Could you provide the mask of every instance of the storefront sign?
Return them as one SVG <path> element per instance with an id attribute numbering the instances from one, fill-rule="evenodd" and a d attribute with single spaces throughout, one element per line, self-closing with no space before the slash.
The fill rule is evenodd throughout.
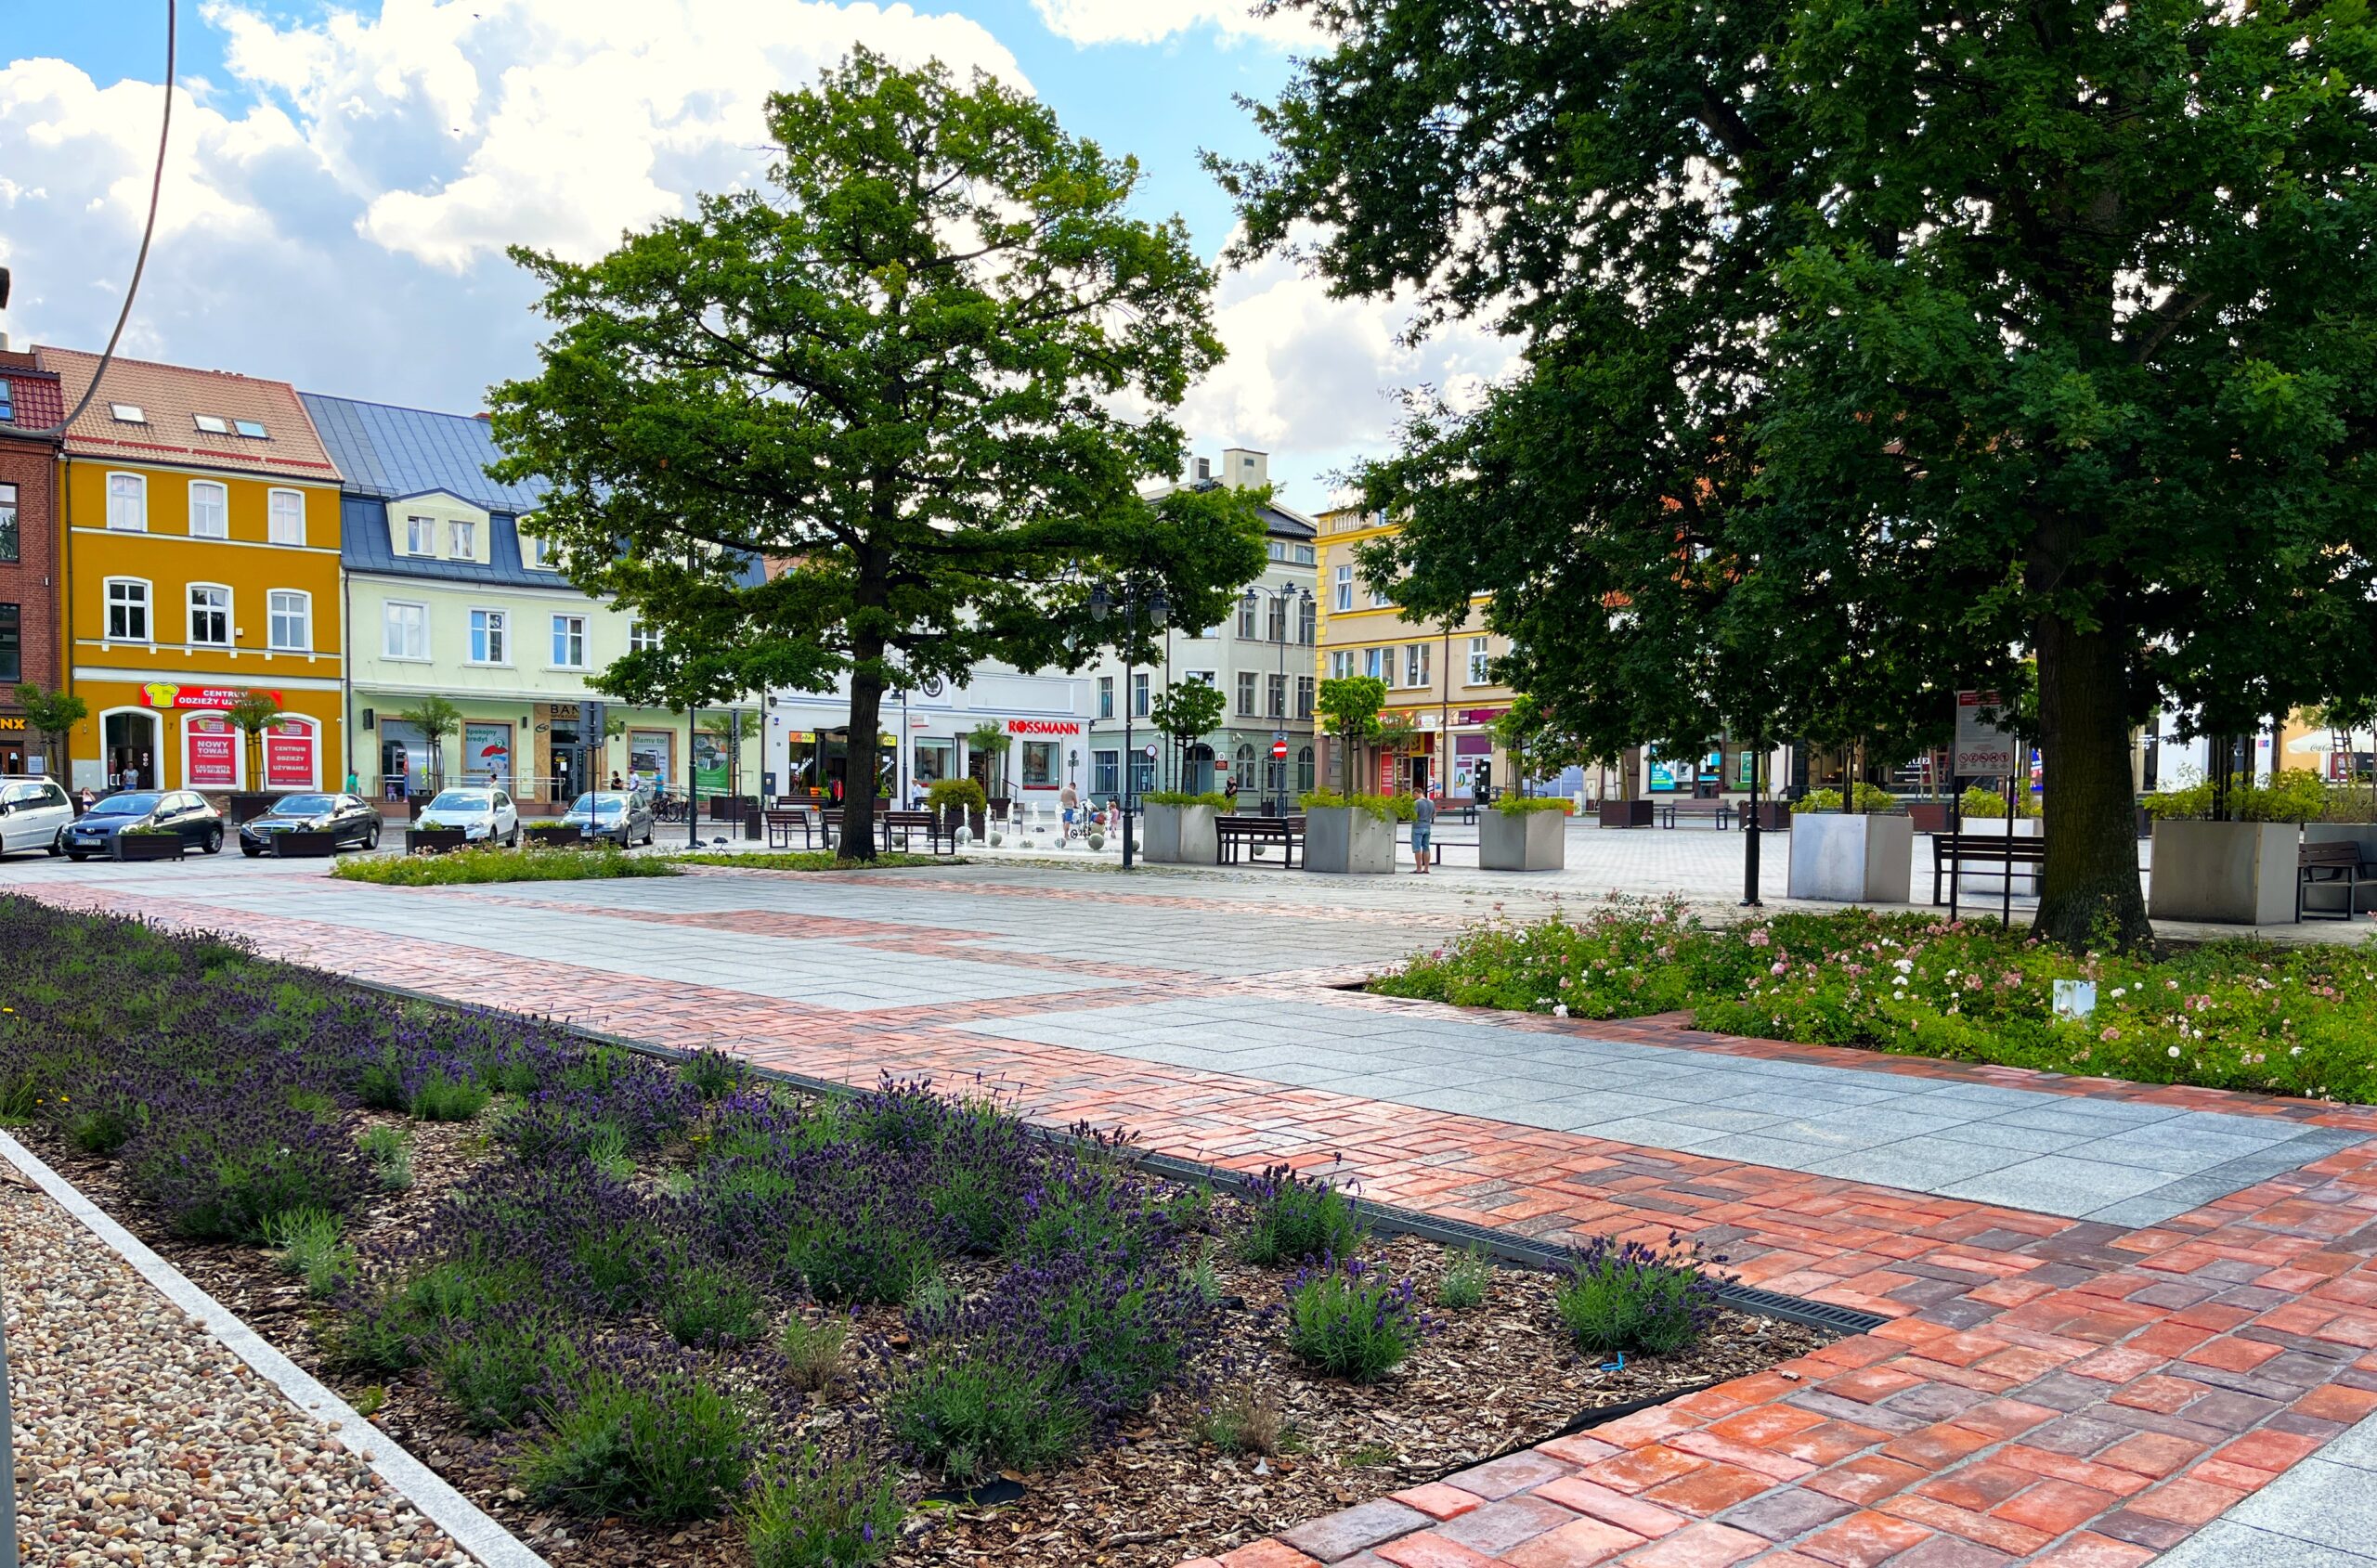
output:
<path id="1" fill-rule="evenodd" d="M 183 722 L 187 749 L 186 785 L 200 789 L 235 787 L 238 782 L 238 734 L 226 719 L 211 717 L 195 717 Z"/>
<path id="2" fill-rule="evenodd" d="M 1078 735 L 1084 731 L 1080 721 L 1012 719 L 1007 721 L 1007 733 L 1017 735 Z"/>
<path id="3" fill-rule="evenodd" d="M 299 789 L 315 787 L 317 778 L 317 732 L 313 725 L 298 720 L 285 719 L 269 726 L 264 738 L 266 788 Z"/>
<path id="4" fill-rule="evenodd" d="M 26 719 L 22 716 L 0 715 L 0 732 L 19 733 L 25 732 L 27 726 Z"/>
<path id="5" fill-rule="evenodd" d="M 1993 691 L 1959 690 L 1955 699 L 1955 729 L 1952 771 L 1956 777 L 1991 776 L 2003 777 L 2011 773 L 2017 766 L 2018 747 L 2015 734 L 2001 724 L 1984 721 L 1983 711 L 1999 708 L 1999 693 Z"/>
<path id="6" fill-rule="evenodd" d="M 1504 708 L 1473 708 L 1460 710 L 1458 720 L 1461 724 L 1473 725 L 1491 723 L 1502 718 L 1508 710 Z"/>
<path id="7" fill-rule="evenodd" d="M 251 696 L 261 696 L 279 706 L 283 698 L 279 691 L 255 691 L 251 689 L 177 685 L 166 682 L 148 682 L 141 687 L 144 706 L 156 710 L 188 709 L 207 710 L 227 710 Z"/>
<path id="8" fill-rule="evenodd" d="M 467 781 L 502 784 L 512 776 L 512 727 L 507 723 L 466 722 L 463 726 L 462 758 L 463 771 Z"/>

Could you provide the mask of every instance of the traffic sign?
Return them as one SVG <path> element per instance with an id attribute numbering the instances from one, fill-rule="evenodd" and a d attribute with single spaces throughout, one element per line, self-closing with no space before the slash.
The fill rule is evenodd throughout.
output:
<path id="1" fill-rule="evenodd" d="M 1144 754 L 1146 758 L 1152 760 L 1158 757 L 1158 745 L 1150 742 L 1144 749 Z"/>
<path id="2" fill-rule="evenodd" d="M 1271 755 L 1276 759 L 1287 758 L 1289 748 L 1285 740 L 1276 740 L 1271 748 Z"/>
<path id="3" fill-rule="evenodd" d="M 1994 691 L 1965 690 L 1956 693 L 1955 730 L 1952 769 L 1954 777 L 2007 776 L 2016 771 L 2019 752 L 2017 737 L 2008 727 L 1985 719 L 1984 712 L 2001 710 L 2000 694 Z"/>

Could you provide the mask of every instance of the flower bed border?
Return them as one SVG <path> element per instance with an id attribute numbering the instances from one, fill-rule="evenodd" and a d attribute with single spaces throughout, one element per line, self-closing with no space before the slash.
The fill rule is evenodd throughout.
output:
<path id="1" fill-rule="evenodd" d="M 372 1425 L 331 1387 L 320 1382 L 230 1309 L 203 1290 L 5 1130 L 0 1130 L 0 1159 L 21 1173 L 176 1308 L 191 1318 L 317 1426 L 335 1433 L 389 1487 L 485 1568 L 551 1568 L 551 1563 L 389 1435 Z"/>

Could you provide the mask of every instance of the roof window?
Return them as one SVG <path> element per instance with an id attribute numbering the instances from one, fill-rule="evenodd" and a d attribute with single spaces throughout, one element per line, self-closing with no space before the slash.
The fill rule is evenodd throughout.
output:
<path id="1" fill-rule="evenodd" d="M 0 379 L 0 421 L 12 421 L 14 417 L 13 412 L 13 402 L 12 382 L 5 379 Z"/>
<path id="2" fill-rule="evenodd" d="M 119 422 L 133 424 L 147 424 L 145 410 L 138 404 L 111 403 L 110 407 L 112 417 Z"/>
<path id="3" fill-rule="evenodd" d="M 215 434 L 229 434 L 230 431 L 228 422 L 221 416 L 201 413 L 193 415 L 194 425 L 198 432 Z"/>
<path id="4" fill-rule="evenodd" d="M 266 427 L 261 421 L 244 419 L 234 419 L 233 423 L 238 434 L 243 437 L 261 439 L 267 438 L 267 432 Z"/>

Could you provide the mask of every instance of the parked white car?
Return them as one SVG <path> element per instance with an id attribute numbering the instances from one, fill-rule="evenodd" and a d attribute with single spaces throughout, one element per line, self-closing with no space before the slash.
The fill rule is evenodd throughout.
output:
<path id="1" fill-rule="evenodd" d="M 422 829 L 461 829 L 470 840 L 516 845 L 519 840 L 519 818 L 513 799 L 501 789 L 482 786 L 442 790 L 428 805 L 414 825 Z"/>
<path id="2" fill-rule="evenodd" d="M 0 853 L 42 849 L 54 856 L 61 852 L 60 833 L 74 817 L 73 806 L 61 786 L 50 779 L 0 778 Z"/>

